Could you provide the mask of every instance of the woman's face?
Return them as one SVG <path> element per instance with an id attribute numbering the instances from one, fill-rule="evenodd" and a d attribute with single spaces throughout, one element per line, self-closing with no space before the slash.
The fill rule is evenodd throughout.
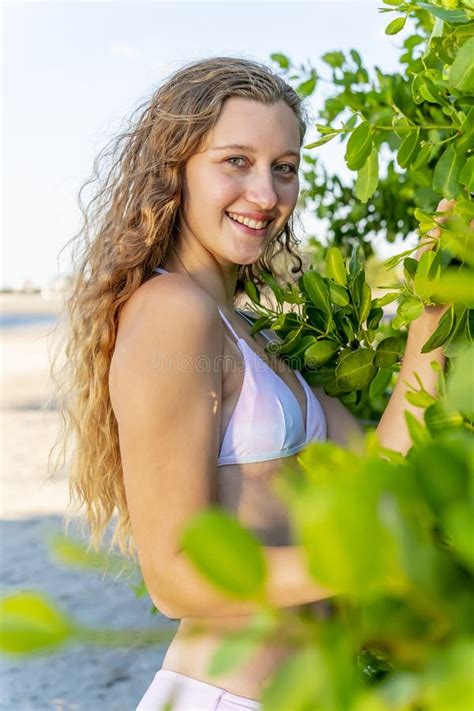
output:
<path id="1" fill-rule="evenodd" d="M 225 103 L 216 126 L 207 135 L 204 146 L 186 162 L 184 171 L 182 216 L 180 230 L 186 244 L 197 242 L 214 256 L 219 263 L 252 264 L 259 258 L 268 243 L 280 233 L 296 205 L 299 188 L 298 168 L 300 160 L 299 133 L 298 122 L 292 110 L 283 102 L 268 106 L 256 101 L 232 96 Z M 247 227 L 234 220 L 253 219 Z"/>

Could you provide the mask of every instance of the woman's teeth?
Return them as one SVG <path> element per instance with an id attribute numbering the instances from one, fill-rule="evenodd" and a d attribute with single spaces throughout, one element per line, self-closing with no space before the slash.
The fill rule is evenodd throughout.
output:
<path id="1" fill-rule="evenodd" d="M 268 225 L 270 221 L 257 221 L 237 215 L 238 214 L 227 212 L 228 216 L 232 219 L 253 229 L 262 229 Z"/>

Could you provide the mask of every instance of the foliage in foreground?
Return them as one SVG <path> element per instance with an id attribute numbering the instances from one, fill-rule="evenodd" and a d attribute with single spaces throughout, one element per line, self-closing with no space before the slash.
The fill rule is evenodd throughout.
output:
<path id="1" fill-rule="evenodd" d="M 245 629 L 229 634 L 212 660 L 210 670 L 217 677 L 245 660 L 266 641 L 291 645 L 295 651 L 269 682 L 263 698 L 264 711 L 341 711 L 416 711 L 465 711 L 473 701 L 474 621 L 472 591 L 474 567 L 474 456 L 472 436 L 453 421 L 440 432 L 428 416 L 424 424 L 408 419 L 414 444 L 406 458 L 381 449 L 372 433 L 353 452 L 330 443 L 316 443 L 307 448 L 294 465 L 288 466 L 276 480 L 276 490 L 289 509 L 295 539 L 303 548 L 311 574 L 321 584 L 342 592 L 332 599 L 332 614 L 321 615 L 307 608 L 294 612 L 272 609 L 265 598 L 266 559 L 257 539 L 234 519 L 220 510 L 208 509 L 189 522 L 182 546 L 202 574 L 232 599 L 254 599 L 260 610 Z M 17 593 L 1 601 L 2 650 L 19 653 L 56 649 L 68 642 L 103 644 L 127 644 L 164 643 L 171 638 L 169 627 L 139 632 L 85 630 L 42 598 L 30 593 Z M 461 353 L 445 396 L 448 408 L 464 411 L 474 402 L 473 350 Z M 63 554 L 75 555 L 61 542 Z M 91 567 L 97 567 L 97 559 L 89 560 Z M 84 564 L 88 557 L 78 554 Z"/>

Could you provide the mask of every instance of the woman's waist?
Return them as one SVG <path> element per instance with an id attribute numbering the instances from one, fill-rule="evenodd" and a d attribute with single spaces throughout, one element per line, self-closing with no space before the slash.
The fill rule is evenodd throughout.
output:
<path id="1" fill-rule="evenodd" d="M 232 635 L 248 626 L 252 618 L 248 616 L 199 619 L 186 619 L 181 621 L 179 628 L 167 651 L 162 668 L 190 676 L 201 681 L 221 687 L 232 693 L 259 700 L 265 685 L 280 665 L 294 653 L 294 642 L 286 641 L 286 635 L 280 630 L 257 643 L 253 652 L 248 655 L 238 664 L 220 676 L 210 675 L 210 666 L 222 643 L 228 635 Z M 285 609 L 285 613 L 292 611 L 309 613 L 316 616 L 326 615 L 326 600 Z"/>
<path id="2" fill-rule="evenodd" d="M 229 630 L 219 632 L 215 630 L 211 632 L 202 632 L 198 635 L 189 635 L 181 636 L 179 631 L 169 646 L 161 668 L 180 673 L 200 681 L 217 686 L 231 693 L 260 701 L 265 684 L 270 679 L 277 668 L 291 653 L 290 647 L 265 641 L 249 656 L 240 663 L 224 673 L 217 675 L 210 673 L 210 665 L 218 651 L 221 644 Z"/>

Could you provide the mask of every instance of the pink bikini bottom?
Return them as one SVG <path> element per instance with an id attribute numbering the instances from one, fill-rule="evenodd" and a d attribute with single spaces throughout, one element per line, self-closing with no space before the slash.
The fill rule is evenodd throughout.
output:
<path id="1" fill-rule="evenodd" d="M 221 688 L 173 671 L 160 669 L 156 674 L 152 682 L 135 711 L 241 711 L 252 709 L 259 710 L 262 706 L 260 702 L 230 693 Z"/>

